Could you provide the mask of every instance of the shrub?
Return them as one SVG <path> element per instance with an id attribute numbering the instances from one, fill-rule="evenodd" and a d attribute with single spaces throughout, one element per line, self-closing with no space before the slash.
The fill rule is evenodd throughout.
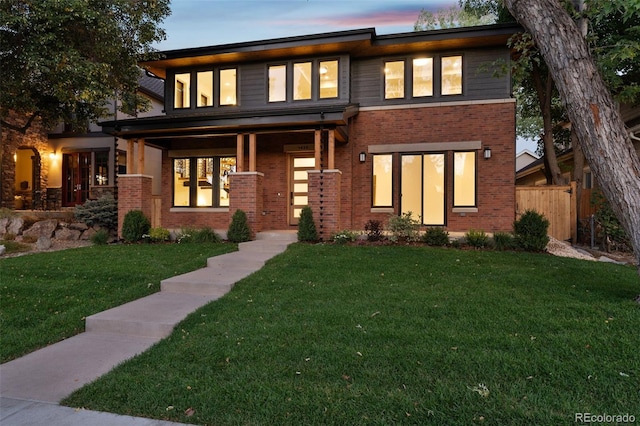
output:
<path id="1" fill-rule="evenodd" d="M 0 219 L 7 218 L 11 218 L 16 216 L 15 212 L 9 208 L 3 207 L 1 208 L 0 209 Z"/>
<path id="2" fill-rule="evenodd" d="M 122 228 L 122 236 L 125 241 L 130 243 L 141 241 L 144 235 L 148 234 L 151 226 L 149 220 L 141 210 L 131 210 L 124 217 Z"/>
<path id="3" fill-rule="evenodd" d="M 488 246 L 489 242 L 489 238 L 487 234 L 482 230 L 478 230 L 470 229 L 465 235 L 465 239 L 468 244 L 473 247 L 478 248 L 483 248 Z"/>
<path id="4" fill-rule="evenodd" d="M 105 229 L 100 229 L 90 237 L 91 242 L 95 245 L 105 245 L 108 243 L 109 237 L 109 232 Z"/>
<path id="5" fill-rule="evenodd" d="M 220 243 L 222 240 L 220 236 L 212 229 L 209 227 L 203 227 L 205 228 L 198 229 L 193 231 L 193 242 L 198 243 Z"/>
<path id="6" fill-rule="evenodd" d="M 369 220 L 365 225 L 365 229 L 367 236 L 367 241 L 380 241 L 383 237 L 382 230 L 383 232 L 382 222 L 375 220 Z"/>
<path id="7" fill-rule="evenodd" d="M 332 235 L 332 239 L 335 243 L 340 244 L 345 244 L 348 242 L 352 242 L 356 240 L 359 234 L 357 232 L 346 230 L 344 230 Z"/>
<path id="8" fill-rule="evenodd" d="M 170 238 L 170 232 L 168 229 L 160 227 L 156 227 L 158 228 L 151 228 L 149 232 L 149 234 L 151 242 L 164 242 L 169 240 Z"/>
<path id="9" fill-rule="evenodd" d="M 227 232 L 227 239 L 232 242 L 238 243 L 248 241 L 250 240 L 251 231 L 248 222 L 246 213 L 243 210 L 239 209 L 235 211 L 232 217 L 232 220 Z"/>
<path id="10" fill-rule="evenodd" d="M 413 219 L 412 212 L 406 212 L 399 216 L 391 216 L 389 219 L 389 229 L 392 234 L 391 239 L 394 241 L 418 241 L 418 233 L 420 225 L 420 221 Z"/>
<path id="11" fill-rule="evenodd" d="M 428 245 L 433 246 L 445 246 L 450 244 L 449 234 L 444 228 L 440 227 L 429 227 L 422 236 L 421 240 Z"/>
<path id="12" fill-rule="evenodd" d="M 594 236 L 602 241 L 602 245 L 608 252 L 610 247 L 607 242 L 609 241 L 615 244 L 616 248 L 631 252 L 631 244 L 624 229 L 617 218 L 610 204 L 601 192 L 593 190 L 591 203 L 596 208 L 595 215 L 595 219 L 600 226 L 601 231 L 599 235 Z"/>
<path id="13" fill-rule="evenodd" d="M 516 248 L 515 240 L 512 234 L 505 232 L 496 232 L 493 237 L 494 245 L 497 250 L 511 250 Z"/>
<path id="14" fill-rule="evenodd" d="M 76 206 L 74 212 L 75 218 L 83 222 L 89 226 L 99 225 L 110 230 L 117 230 L 118 218 L 117 204 L 115 200 L 112 196 L 108 195 L 95 200 L 87 200 L 84 204 Z"/>
<path id="15" fill-rule="evenodd" d="M 542 215 L 533 210 L 527 210 L 520 218 L 513 223 L 515 242 L 517 247 L 526 251 L 530 251 L 539 252 L 544 250 L 549 240 L 547 233 L 549 225 L 549 221 Z"/>
<path id="16" fill-rule="evenodd" d="M 309 206 L 305 206 L 301 211 L 298 226 L 298 234 L 297 232 L 298 241 L 305 242 L 315 242 L 319 240 L 319 237 L 317 232 L 315 223 L 313 219 L 313 214 L 312 210 Z"/>

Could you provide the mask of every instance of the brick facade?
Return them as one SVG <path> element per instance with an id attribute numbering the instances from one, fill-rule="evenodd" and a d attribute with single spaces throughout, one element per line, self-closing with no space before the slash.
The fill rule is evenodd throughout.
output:
<path id="1" fill-rule="evenodd" d="M 324 240 L 330 239 L 331 235 L 341 230 L 341 172 L 338 170 L 321 170 L 308 172 L 309 178 L 309 205 L 312 210 L 315 224 L 320 238 Z"/>
<path id="2" fill-rule="evenodd" d="M 132 210 L 141 210 L 148 219 L 151 220 L 152 214 L 152 176 L 132 174 L 133 175 L 119 175 L 118 180 L 119 187 L 118 212 L 118 236 L 122 238 L 122 227 L 125 215 Z"/>
<path id="3" fill-rule="evenodd" d="M 229 219 L 238 210 L 242 210 L 246 213 L 248 224 L 251 230 L 251 238 L 253 239 L 257 232 L 261 232 L 263 229 L 262 223 L 263 219 L 263 190 L 264 174 L 257 172 L 239 172 L 230 174 L 230 194 L 234 195 L 230 198 Z"/>

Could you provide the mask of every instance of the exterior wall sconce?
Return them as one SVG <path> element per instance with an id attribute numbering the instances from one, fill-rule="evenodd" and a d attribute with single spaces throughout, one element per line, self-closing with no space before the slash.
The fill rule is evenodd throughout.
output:
<path id="1" fill-rule="evenodd" d="M 491 148 L 487 147 L 485 147 L 483 152 L 483 156 L 485 160 L 486 160 L 490 159 L 492 154 L 491 152 Z"/>
<path id="2" fill-rule="evenodd" d="M 365 152 L 361 152 L 359 155 L 359 159 L 360 163 L 364 163 L 366 160 L 366 154 Z"/>
<path id="3" fill-rule="evenodd" d="M 54 160 L 56 157 L 56 153 L 57 152 L 53 151 L 49 153 L 49 156 L 51 160 Z"/>

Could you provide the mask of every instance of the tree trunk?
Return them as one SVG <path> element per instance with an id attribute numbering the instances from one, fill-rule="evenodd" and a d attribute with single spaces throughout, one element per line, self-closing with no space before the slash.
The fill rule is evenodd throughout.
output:
<path id="1" fill-rule="evenodd" d="M 571 141 L 573 153 L 573 165 L 572 180 L 576 182 L 576 202 L 579 209 L 582 204 L 583 187 L 584 177 L 584 154 L 578 140 L 578 138 L 574 128 L 572 126 L 571 133 Z M 582 218 L 581 211 L 578 211 L 578 218 Z"/>
<path id="2" fill-rule="evenodd" d="M 564 184 L 561 171 L 559 167 L 555 150 L 551 106 L 551 102 L 553 95 L 553 79 L 548 72 L 546 82 L 543 82 L 541 69 L 538 66 L 534 65 L 531 75 L 533 80 L 543 121 L 543 144 L 546 170 L 547 184 L 559 185 Z M 551 182 L 548 181 L 551 176 Z"/>
<path id="3" fill-rule="evenodd" d="M 630 238 L 639 264 L 638 271 L 640 275 L 640 162 L 612 96 L 599 73 L 578 28 L 558 0 L 504 0 L 507 8 L 532 36 L 549 68 L 591 169 L 598 178 L 603 192 Z"/>

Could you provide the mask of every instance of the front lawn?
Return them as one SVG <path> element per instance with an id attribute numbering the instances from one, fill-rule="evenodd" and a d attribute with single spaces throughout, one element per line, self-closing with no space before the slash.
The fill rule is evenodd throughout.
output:
<path id="1" fill-rule="evenodd" d="M 640 307 L 632 300 L 640 291 L 634 268 L 544 255 L 395 246 L 385 247 L 358 247 L 296 244 L 267 264 L 262 270 L 237 284 L 229 294 L 190 315 L 166 340 L 65 399 L 65 405 L 204 425 L 259 424 L 325 425 L 386 424 L 531 424 L 544 425 L 573 424 L 577 413 L 633 415 L 640 420 L 640 337 L 638 330 Z"/>
<path id="2" fill-rule="evenodd" d="M 204 267 L 207 258 L 238 249 L 234 244 L 166 244 L 162 245 L 123 245 L 97 246 L 28 255 L 12 258 L 0 259 L 0 362 L 5 362 L 47 345 L 84 331 L 85 317 L 159 291 L 162 279 Z"/>

